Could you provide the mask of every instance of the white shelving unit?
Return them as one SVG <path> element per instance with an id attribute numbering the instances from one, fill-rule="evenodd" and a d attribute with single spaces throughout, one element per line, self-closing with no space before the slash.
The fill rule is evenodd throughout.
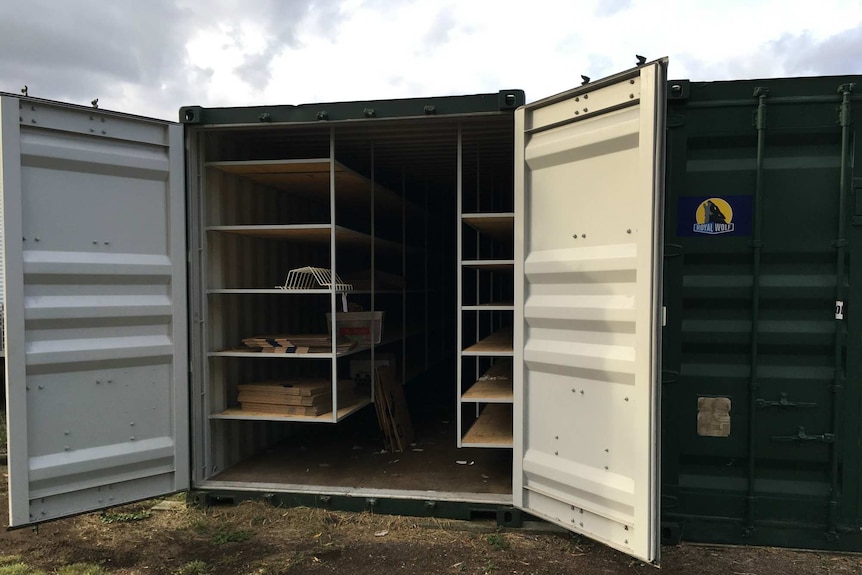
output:
<path id="1" fill-rule="evenodd" d="M 514 262 L 512 258 L 514 237 L 514 213 L 510 211 L 483 211 L 477 189 L 474 205 L 467 206 L 464 192 L 463 151 L 459 138 L 458 156 L 459 170 L 458 193 L 458 359 L 457 364 L 458 398 L 458 447 L 511 448 L 513 443 L 513 407 L 512 362 L 513 354 L 512 326 L 514 311 L 513 300 L 499 300 L 500 293 L 510 294 L 514 279 Z"/>
<path id="2" fill-rule="evenodd" d="M 315 264 L 344 276 L 342 261 L 355 267 L 359 261 L 371 271 L 365 289 L 347 292 L 348 297 L 363 298 L 367 311 L 377 311 L 380 303 L 375 287 L 375 254 L 386 253 L 402 261 L 405 248 L 403 233 L 400 242 L 375 235 L 376 218 L 403 219 L 410 210 L 402 197 L 331 158 L 207 162 L 205 176 L 205 244 L 204 271 L 207 297 L 203 311 L 207 356 L 205 377 L 209 383 L 209 419 L 216 420 L 276 421 L 336 423 L 372 403 L 373 388 L 346 390 L 339 382 L 349 377 L 338 359 L 368 352 L 373 363 L 377 348 L 402 339 L 404 329 L 400 321 L 384 328 L 384 339 L 378 344 L 358 344 L 348 350 L 338 350 L 334 337 L 327 353 L 262 353 L 241 348 L 241 339 L 265 333 L 326 334 L 324 312 L 332 314 L 327 333 L 336 333 L 336 315 L 342 311 L 342 294 L 336 286 L 293 290 L 278 288 L 289 270 Z M 303 416 L 245 410 L 239 407 L 236 389 L 240 383 L 305 377 L 327 373 L 331 384 L 331 407 L 325 413 Z M 395 295 L 388 305 L 405 306 L 405 289 L 380 292 Z M 339 223 L 350 216 L 365 229 L 354 229 Z M 334 158 L 334 144 L 329 151 Z"/>

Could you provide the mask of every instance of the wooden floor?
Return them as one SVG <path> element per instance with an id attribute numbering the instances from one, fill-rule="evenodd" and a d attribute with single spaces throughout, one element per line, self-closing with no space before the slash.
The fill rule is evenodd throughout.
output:
<path id="1" fill-rule="evenodd" d="M 422 490 L 506 494 L 511 494 L 512 454 L 510 449 L 456 448 L 457 431 L 454 414 L 418 414 L 414 415 L 415 443 L 404 453 L 381 453 L 383 444 L 373 407 L 368 406 L 349 419 L 331 426 L 296 424 L 294 437 L 270 450 L 242 462 L 212 478 L 217 481 L 257 482 L 407 490 Z"/>

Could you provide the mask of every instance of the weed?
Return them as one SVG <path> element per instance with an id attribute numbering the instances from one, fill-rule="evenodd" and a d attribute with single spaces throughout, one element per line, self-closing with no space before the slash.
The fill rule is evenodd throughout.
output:
<path id="1" fill-rule="evenodd" d="M 206 517 L 203 515 L 198 514 L 193 516 L 189 517 L 188 524 L 189 528 L 193 531 L 199 534 L 203 534 L 209 532 L 209 524 Z"/>
<path id="2" fill-rule="evenodd" d="M 503 534 L 499 533 L 493 533 L 487 535 L 486 539 L 489 545 L 490 545 L 495 549 L 499 551 L 504 551 L 510 549 L 510 544 Z"/>
<path id="3" fill-rule="evenodd" d="M 174 572 L 174 575 L 203 575 L 209 572 L 209 569 L 205 562 L 201 560 L 195 560 L 185 564 Z"/>
<path id="4" fill-rule="evenodd" d="M 18 555 L 0 555 L 0 566 L 7 565 L 15 563 L 20 563 L 22 558 Z"/>
<path id="5" fill-rule="evenodd" d="M 142 521 L 151 517 L 151 512 L 146 510 L 134 512 L 101 512 L 100 519 L 104 524 L 122 523 L 126 523 Z"/>
<path id="6" fill-rule="evenodd" d="M 102 567 L 98 565 L 89 563 L 76 563 L 60 567 L 57 572 L 57 575 L 108 575 L 108 572 Z"/>
<path id="7" fill-rule="evenodd" d="M 5 412 L 0 412 L 0 452 L 6 453 L 7 447 L 7 433 L 6 416 Z"/>
<path id="8" fill-rule="evenodd" d="M 16 563 L 11 563 L 0 566 L 0 575 L 46 575 L 44 571 L 32 569 L 23 563 L 18 562 Z"/>
<path id="9" fill-rule="evenodd" d="M 229 543 L 242 542 L 251 538 L 255 534 L 251 531 L 245 530 L 232 529 L 226 526 L 218 527 L 211 540 L 214 545 L 221 545 Z"/>
<path id="10" fill-rule="evenodd" d="M 489 575 L 493 572 L 497 570 L 498 568 L 493 562 L 493 561 L 489 559 L 486 563 L 483 569 L 483 574 L 485 575 Z"/>

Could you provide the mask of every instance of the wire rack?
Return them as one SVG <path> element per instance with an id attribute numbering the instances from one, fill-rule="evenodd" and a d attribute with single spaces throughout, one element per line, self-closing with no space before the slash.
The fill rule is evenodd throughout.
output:
<path id="1" fill-rule="evenodd" d="M 289 271 L 285 282 L 283 286 L 275 286 L 279 289 L 291 290 L 318 289 L 322 288 L 331 289 L 333 279 L 335 280 L 335 292 L 348 292 L 353 290 L 352 284 L 345 283 L 338 274 L 327 268 L 308 267 L 297 268 Z"/>

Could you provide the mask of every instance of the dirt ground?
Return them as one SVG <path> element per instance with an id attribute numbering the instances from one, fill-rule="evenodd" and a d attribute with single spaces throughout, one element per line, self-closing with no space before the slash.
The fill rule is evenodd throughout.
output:
<path id="1" fill-rule="evenodd" d="M 0 575 L 38 573 L 190 575 L 209 574 L 267 575 L 310 573 L 341 573 L 354 575 L 459 573 L 472 574 L 631 574 L 790 575 L 862 573 L 862 555 L 843 555 L 762 548 L 685 546 L 662 548 L 661 571 L 586 539 L 557 532 L 526 530 L 497 530 L 493 524 L 345 513 L 303 508 L 283 509 L 258 501 L 202 510 L 187 508 L 180 496 L 161 501 L 150 501 L 49 523 L 33 528 L 0 531 Z M 70 564 L 87 564 L 78 571 L 65 570 Z M 5 468 L 0 468 L 3 474 L 2 489 L 5 498 Z"/>

